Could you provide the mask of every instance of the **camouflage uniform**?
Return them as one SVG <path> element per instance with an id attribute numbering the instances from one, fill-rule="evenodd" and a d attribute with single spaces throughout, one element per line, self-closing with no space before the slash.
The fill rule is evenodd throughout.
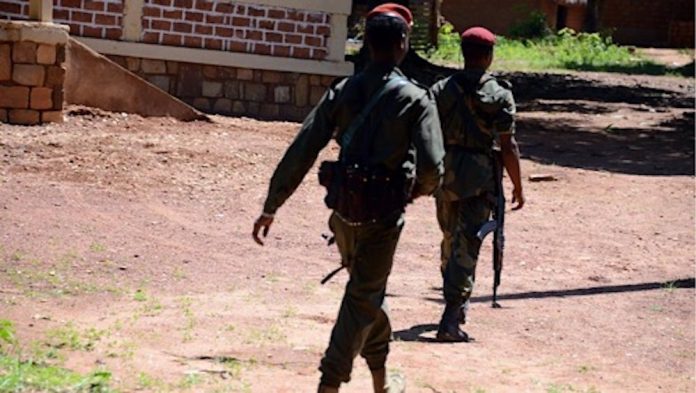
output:
<path id="1" fill-rule="evenodd" d="M 355 226 L 346 222 L 335 213 L 329 218 L 344 265 L 349 267 L 350 276 L 327 350 L 321 362 L 322 385 L 334 387 L 349 381 L 354 358 L 359 354 L 365 358 L 371 370 L 378 370 L 384 367 L 389 348 L 391 329 L 384 301 L 387 281 L 396 247 L 403 225 L 403 210 L 378 222 Z M 430 194 L 439 187 L 443 171 L 444 151 L 436 105 L 428 91 L 410 82 L 399 88 L 389 91 L 375 107 L 365 124 L 379 124 L 374 136 L 370 165 L 383 164 L 392 170 L 401 169 L 405 175 L 416 178 L 416 189 L 421 194 Z M 336 83 L 328 90 L 312 113 L 308 117 L 274 173 L 264 208 L 264 213 L 273 214 L 294 191 L 313 164 L 319 152 L 333 137 L 338 139 L 369 99 L 388 78 L 403 77 L 398 68 L 373 65 L 355 76 Z"/>
<path id="2" fill-rule="evenodd" d="M 433 85 L 432 91 L 436 99 L 441 120 L 447 154 L 445 160 L 446 171 L 442 189 L 436 196 L 437 216 L 443 235 L 441 254 L 444 299 L 449 303 L 467 302 L 473 291 L 476 265 L 481 245 L 476 233 L 489 218 L 491 210 L 491 196 L 495 189 L 495 178 L 492 156 L 493 146 L 499 146 L 500 135 L 514 133 L 515 104 L 510 88 L 489 74 L 479 71 L 465 70 Z"/>

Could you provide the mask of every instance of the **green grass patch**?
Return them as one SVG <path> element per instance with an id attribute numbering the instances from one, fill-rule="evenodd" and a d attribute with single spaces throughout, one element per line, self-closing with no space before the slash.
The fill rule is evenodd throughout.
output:
<path id="1" fill-rule="evenodd" d="M 681 69 L 672 69 L 645 58 L 633 48 L 615 44 L 609 36 L 604 36 L 598 33 L 577 33 L 570 29 L 563 29 L 556 33 L 540 38 L 516 39 L 499 36 L 492 69 L 502 71 L 539 71 L 562 70 L 595 71 L 637 74 L 666 75 L 664 74 L 685 75 L 685 71 Z M 452 65 L 462 65 L 463 61 L 459 46 L 459 36 L 450 24 L 445 24 L 440 31 L 438 48 L 423 54 L 430 60 L 438 63 Z"/>

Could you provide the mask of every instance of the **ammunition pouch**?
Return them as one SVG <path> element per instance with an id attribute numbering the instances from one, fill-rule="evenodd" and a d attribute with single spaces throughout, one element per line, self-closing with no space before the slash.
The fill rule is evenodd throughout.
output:
<path id="1" fill-rule="evenodd" d="M 319 183 L 327 189 L 325 200 L 326 206 L 335 211 L 346 221 L 352 224 L 361 224 L 373 222 L 386 218 L 398 211 L 403 211 L 411 196 L 413 182 L 409 180 L 403 172 L 388 169 L 383 166 L 364 166 L 356 164 L 349 164 L 339 161 L 323 161 L 319 169 Z"/>

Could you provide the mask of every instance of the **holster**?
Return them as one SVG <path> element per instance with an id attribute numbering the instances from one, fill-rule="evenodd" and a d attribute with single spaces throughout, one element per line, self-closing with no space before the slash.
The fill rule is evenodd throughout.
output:
<path id="1" fill-rule="evenodd" d="M 364 166 L 357 164 L 350 164 L 339 161 L 323 161 L 319 169 L 319 183 L 327 189 L 325 200 L 326 206 L 334 210 L 344 219 L 353 224 L 360 224 L 378 221 L 404 209 L 410 197 L 413 185 L 402 172 L 390 170 L 383 166 Z"/>

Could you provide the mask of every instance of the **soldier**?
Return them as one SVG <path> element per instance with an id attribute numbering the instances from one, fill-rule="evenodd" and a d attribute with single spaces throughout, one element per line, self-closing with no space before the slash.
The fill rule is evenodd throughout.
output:
<path id="1" fill-rule="evenodd" d="M 408 9 L 395 3 L 375 7 L 367 16 L 365 40 L 371 54 L 371 64 L 362 72 L 334 83 L 308 117 L 276 169 L 271 181 L 263 212 L 254 224 L 253 237 L 260 244 L 259 232 L 266 236 L 278 209 L 295 190 L 313 164 L 320 150 L 334 137 L 341 146 L 340 161 L 322 163 L 319 180 L 330 189 L 325 202 L 334 210 L 329 223 L 334 234 L 343 265 L 347 267 L 350 275 L 329 344 L 320 365 L 321 376 L 319 392 L 338 392 L 341 383 L 349 382 L 354 358 L 359 354 L 365 359 L 371 372 L 374 392 L 399 392 L 398 387 L 387 382 L 385 367 L 391 335 L 391 328 L 384 301 L 387 281 L 397 243 L 404 224 L 403 213 L 408 198 L 431 194 L 439 187 L 443 173 L 444 150 L 436 105 L 427 88 L 420 87 L 404 78 L 397 66 L 404 58 L 409 48 L 408 39 L 413 17 Z M 321 178 L 326 168 L 334 168 L 325 183 Z M 365 176 L 360 174 L 363 169 L 369 173 Z"/>
<path id="2" fill-rule="evenodd" d="M 494 150 L 500 150 L 503 165 L 509 176 L 513 186 L 513 210 L 521 209 L 525 201 L 522 187 L 518 146 L 514 136 L 515 128 L 514 116 L 516 109 L 510 85 L 497 79 L 487 72 L 493 60 L 493 50 L 496 40 L 495 35 L 485 28 L 475 27 L 465 31 L 461 37 L 461 47 L 465 62 L 464 70 L 436 83 L 432 88 L 438 107 L 447 152 L 445 160 L 445 178 L 442 189 L 436 196 L 437 216 L 443 235 L 441 246 L 441 269 L 443 277 L 443 289 L 446 306 L 439 325 L 437 337 L 440 341 L 462 342 L 470 338 L 458 325 L 465 323 L 468 304 L 474 285 L 475 271 L 481 243 L 476 233 L 490 217 L 492 195 L 495 191 Z"/>

